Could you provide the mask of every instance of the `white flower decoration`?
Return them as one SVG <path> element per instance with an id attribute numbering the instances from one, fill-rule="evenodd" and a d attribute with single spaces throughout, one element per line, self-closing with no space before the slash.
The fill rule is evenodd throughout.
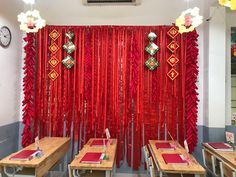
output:
<path id="1" fill-rule="evenodd" d="M 23 13 L 23 12 L 18 15 L 18 21 L 21 22 L 20 27 L 20 29 L 27 32 L 28 33 L 33 32 L 37 32 L 39 29 L 43 28 L 46 24 L 45 20 L 40 17 L 39 11 L 35 10 L 31 11 L 27 11 L 26 13 Z"/>
<path id="2" fill-rule="evenodd" d="M 188 9 L 182 12 L 180 16 L 176 19 L 176 26 L 178 26 L 180 34 L 181 33 L 188 32 L 192 31 L 203 22 L 203 17 L 199 15 L 199 8 L 195 7 L 192 9 Z"/>

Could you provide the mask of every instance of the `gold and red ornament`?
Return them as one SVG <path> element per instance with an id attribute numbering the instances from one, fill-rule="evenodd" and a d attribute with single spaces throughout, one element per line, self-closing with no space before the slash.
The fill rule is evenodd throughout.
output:
<path id="1" fill-rule="evenodd" d="M 55 30 L 51 31 L 49 35 L 52 40 L 55 41 L 59 38 L 60 34 L 57 30 L 53 29 Z"/>
<path id="2" fill-rule="evenodd" d="M 145 64 L 148 68 L 149 70 L 153 70 L 158 66 L 158 62 L 155 58 L 151 57 L 145 62 Z"/>
<path id="3" fill-rule="evenodd" d="M 179 74 L 173 67 L 167 74 L 167 75 L 172 81 L 176 79 Z"/>
<path id="4" fill-rule="evenodd" d="M 171 65 L 173 68 L 179 61 L 179 59 L 173 54 L 167 59 L 167 63 Z"/>
<path id="5" fill-rule="evenodd" d="M 59 61 L 54 55 L 53 58 L 52 56 L 48 62 L 52 67 L 56 67 L 58 65 Z"/>
<path id="6" fill-rule="evenodd" d="M 59 75 L 56 70 L 53 69 L 53 70 L 49 72 L 48 76 L 52 81 L 56 80 Z"/>
<path id="7" fill-rule="evenodd" d="M 56 43 L 52 43 L 49 47 L 49 49 L 51 52 L 51 53 L 55 54 L 59 49 L 59 47 Z"/>
<path id="8" fill-rule="evenodd" d="M 224 6 L 228 7 L 232 10 L 236 10 L 236 0 L 219 0 L 219 4 L 222 6 Z"/>
<path id="9" fill-rule="evenodd" d="M 67 57 L 63 59 L 62 62 L 64 66 L 68 69 L 72 68 L 74 64 L 74 59 L 69 55 L 67 56 L 65 56 Z"/>
<path id="10" fill-rule="evenodd" d="M 174 26 L 173 26 L 168 30 L 167 34 L 173 39 L 179 34 L 178 29 Z"/>
<path id="11" fill-rule="evenodd" d="M 167 47 L 173 54 L 179 47 L 180 46 L 176 43 L 178 42 L 172 41 Z"/>
<path id="12" fill-rule="evenodd" d="M 192 31 L 203 22 L 203 17 L 199 15 L 199 8 L 195 7 L 194 8 L 190 8 L 182 12 L 180 16 L 176 19 L 176 23 L 175 24 L 179 29 L 179 33 L 190 32 Z"/>

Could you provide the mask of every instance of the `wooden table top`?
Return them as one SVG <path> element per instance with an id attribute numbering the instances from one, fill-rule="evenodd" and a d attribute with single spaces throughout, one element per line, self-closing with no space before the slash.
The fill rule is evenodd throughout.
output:
<path id="1" fill-rule="evenodd" d="M 235 148 L 234 151 L 222 151 L 216 150 L 207 143 L 204 143 L 202 144 L 203 146 L 204 147 L 212 153 L 219 157 L 221 159 L 235 169 L 236 169 L 236 152 Z"/>
<path id="2" fill-rule="evenodd" d="M 96 139 L 103 139 L 101 138 L 91 138 L 84 146 L 82 149 L 72 162 L 71 161 L 70 168 L 73 169 L 78 169 L 83 170 L 81 169 L 88 170 L 102 170 L 106 171 L 107 170 L 111 171 L 113 168 L 115 162 L 116 156 L 117 143 L 117 139 L 111 139 L 112 142 L 110 146 L 109 144 L 106 149 L 106 155 L 108 155 L 109 159 L 107 160 L 101 160 L 103 161 L 99 164 L 80 163 L 81 160 L 84 155 L 88 152 L 104 152 L 104 148 L 103 146 L 99 147 L 99 146 L 96 147 L 90 146 L 91 142 Z"/>
<path id="3" fill-rule="evenodd" d="M 33 150 L 35 149 L 35 145 L 34 143 L 21 150 L 6 157 L 0 161 L 0 166 L 5 166 L 14 167 L 16 166 L 29 167 L 35 168 L 42 164 L 46 159 L 50 158 L 50 155 L 54 153 L 59 149 L 64 146 L 68 145 L 70 142 L 70 138 L 64 137 L 46 137 L 39 140 L 39 145 L 43 152 L 43 156 L 39 158 L 34 158 L 30 160 L 10 160 L 10 158 L 19 152 L 23 150 Z"/>
<path id="4" fill-rule="evenodd" d="M 167 141 L 153 140 L 149 140 L 149 143 L 151 147 L 151 150 L 153 154 L 153 158 L 155 158 L 161 171 L 167 173 L 174 173 L 193 174 L 205 174 L 205 169 L 198 163 L 194 157 L 190 154 L 176 141 Z M 166 164 L 162 156 L 163 153 L 170 153 L 168 154 L 174 153 L 172 154 L 177 153 L 182 154 L 187 160 L 188 161 L 188 165 L 180 165 Z M 169 142 L 177 147 L 176 148 L 175 150 L 161 150 L 156 148 L 155 143 L 157 143 L 158 142 Z"/>

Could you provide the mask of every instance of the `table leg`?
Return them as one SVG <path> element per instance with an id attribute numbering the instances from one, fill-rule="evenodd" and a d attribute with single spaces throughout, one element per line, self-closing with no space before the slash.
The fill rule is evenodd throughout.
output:
<path id="1" fill-rule="evenodd" d="M 113 168 L 112 172 L 112 176 L 114 176 L 116 172 L 116 164 L 115 162 Z"/>
<path id="2" fill-rule="evenodd" d="M 160 171 L 159 173 L 160 177 L 162 177 L 162 172 Z"/>
<path id="3" fill-rule="evenodd" d="M 106 170 L 106 177 L 113 177 L 111 175 L 111 171 Z"/>
<path id="4" fill-rule="evenodd" d="M 72 176 L 70 165 L 68 165 L 68 169 L 69 177 L 73 177 Z"/>

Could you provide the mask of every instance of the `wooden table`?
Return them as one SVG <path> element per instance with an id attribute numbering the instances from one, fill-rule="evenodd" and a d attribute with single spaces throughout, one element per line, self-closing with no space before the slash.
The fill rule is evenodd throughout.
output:
<path id="1" fill-rule="evenodd" d="M 70 145 L 70 138 L 58 137 L 46 137 L 39 140 L 39 144 L 40 148 L 43 152 L 43 156 L 38 158 L 34 158 L 30 160 L 23 161 L 19 160 L 10 160 L 11 157 L 17 153 L 21 152 L 19 151 L 10 155 L 6 157 L 0 161 L 0 166 L 2 169 L 2 173 L 6 173 L 6 168 L 21 169 L 20 171 L 15 174 L 15 177 L 20 176 L 25 177 L 23 176 L 27 176 L 31 177 L 32 176 L 41 177 L 47 173 L 51 167 L 53 167 L 65 154 L 68 150 Z M 34 143 L 23 149 L 24 150 L 35 149 L 35 145 Z M 11 174 L 7 174 L 11 176 L 13 175 Z"/>
<path id="2" fill-rule="evenodd" d="M 203 155 L 204 165 L 212 172 L 216 175 L 217 173 L 221 173 L 221 176 L 232 176 L 236 177 L 236 150 L 232 151 L 233 152 L 226 151 L 222 151 L 216 150 L 207 143 L 204 143 L 202 144 L 203 148 Z M 221 170 L 217 172 L 217 168 L 216 170 L 218 164 L 216 163 L 219 163 L 220 169 Z"/>
<path id="3" fill-rule="evenodd" d="M 205 176 L 205 169 L 197 162 L 195 158 L 184 149 L 178 142 L 174 141 L 165 141 L 153 140 L 149 140 L 149 147 L 153 157 L 158 170 L 159 170 L 160 176 L 161 177 L 162 177 L 163 173 L 170 174 L 180 174 L 181 176 L 188 175 L 201 176 L 201 177 Z M 181 154 L 187 159 L 188 163 L 188 165 L 180 165 L 166 164 L 162 156 L 163 153 L 177 153 Z M 155 144 L 158 142 L 168 142 L 176 146 L 176 149 L 174 150 L 163 150 L 157 149 Z"/>
<path id="4" fill-rule="evenodd" d="M 68 167 L 70 176 L 77 176 L 76 173 L 76 171 L 81 170 L 87 170 L 104 171 L 106 177 L 111 177 L 112 175 L 112 171 L 116 170 L 115 169 L 115 165 L 117 144 L 117 139 L 111 139 L 112 142 L 110 146 L 109 144 L 106 149 L 106 154 L 108 157 L 108 159 L 106 160 L 101 160 L 103 161 L 99 164 L 80 163 L 81 160 L 84 155 L 88 152 L 104 152 L 104 148 L 103 146 L 99 147 L 97 146 L 95 147 L 90 145 L 95 138 L 91 138 L 86 144 L 75 158 Z"/>

